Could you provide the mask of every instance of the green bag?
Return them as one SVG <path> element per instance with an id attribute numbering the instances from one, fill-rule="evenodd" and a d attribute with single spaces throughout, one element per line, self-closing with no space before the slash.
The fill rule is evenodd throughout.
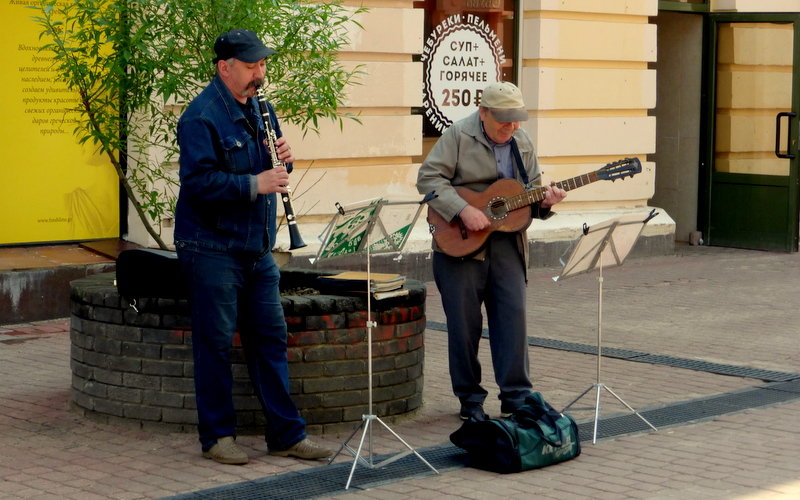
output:
<path id="1" fill-rule="evenodd" d="M 571 459 L 580 455 L 581 451 L 577 425 L 571 416 L 559 412 L 543 399 L 540 393 L 534 392 L 527 397 L 524 404 L 508 418 L 466 422 L 450 436 L 451 441 L 457 446 L 467 451 L 472 466 L 504 473 L 518 472 L 546 466 Z"/>

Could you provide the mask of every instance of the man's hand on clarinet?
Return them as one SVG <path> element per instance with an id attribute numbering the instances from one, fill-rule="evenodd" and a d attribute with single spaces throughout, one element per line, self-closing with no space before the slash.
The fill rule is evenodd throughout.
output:
<path id="1" fill-rule="evenodd" d="M 280 160 L 285 163 L 290 163 L 294 162 L 295 158 L 291 148 L 287 142 L 285 137 L 281 137 L 276 139 L 275 144 L 277 151 L 277 155 Z"/>
<path id="2" fill-rule="evenodd" d="M 288 193 L 289 175 L 285 167 L 277 167 L 271 169 L 265 170 L 258 174 L 256 176 L 259 194 L 278 193 Z"/>

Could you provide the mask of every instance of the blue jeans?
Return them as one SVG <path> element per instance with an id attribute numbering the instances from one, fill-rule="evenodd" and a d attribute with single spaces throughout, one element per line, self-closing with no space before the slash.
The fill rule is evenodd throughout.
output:
<path id="1" fill-rule="evenodd" d="M 230 353 L 234 335 L 238 328 L 247 363 L 251 383 L 260 402 L 267 420 L 265 438 L 270 450 L 284 450 L 305 438 L 305 423 L 290 396 L 288 384 L 287 329 L 280 299 L 279 285 L 280 273 L 271 253 L 257 254 L 236 254 L 198 249 L 179 249 L 178 254 L 182 270 L 189 282 L 191 293 L 192 337 L 199 438 L 205 452 L 221 437 L 236 435 L 236 418 L 232 394 L 233 377 L 231 368 Z"/>

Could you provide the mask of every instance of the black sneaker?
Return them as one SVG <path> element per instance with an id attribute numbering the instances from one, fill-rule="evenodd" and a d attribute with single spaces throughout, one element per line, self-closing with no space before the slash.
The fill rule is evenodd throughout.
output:
<path id="1" fill-rule="evenodd" d="M 508 418 L 517 410 L 519 405 L 513 405 L 505 403 L 501 403 L 501 413 L 500 417 L 503 418 Z"/>
<path id="2" fill-rule="evenodd" d="M 468 421 L 474 421 L 478 422 L 487 420 L 488 418 L 487 414 L 484 412 L 482 404 L 478 403 L 466 403 L 462 404 L 459 416 L 461 420 Z"/>

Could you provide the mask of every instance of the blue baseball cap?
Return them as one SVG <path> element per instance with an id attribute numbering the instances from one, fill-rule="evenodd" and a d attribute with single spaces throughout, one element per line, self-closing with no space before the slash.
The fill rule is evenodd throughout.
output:
<path id="1" fill-rule="evenodd" d="M 242 29 L 233 29 L 219 36 L 214 43 L 214 49 L 216 56 L 213 60 L 214 64 L 220 60 L 225 60 L 233 58 L 250 63 L 255 63 L 277 52 L 265 46 L 263 43 L 253 31 Z"/>

